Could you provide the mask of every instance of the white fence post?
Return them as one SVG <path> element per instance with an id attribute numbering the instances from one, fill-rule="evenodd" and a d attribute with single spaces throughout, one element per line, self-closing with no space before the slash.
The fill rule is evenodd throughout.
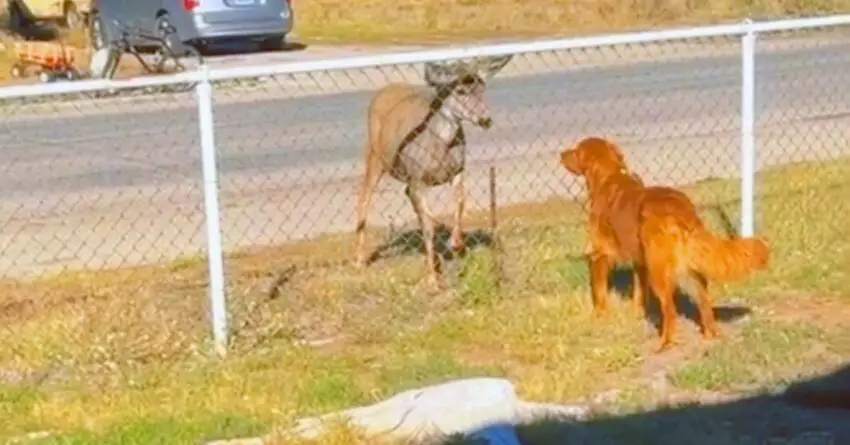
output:
<path id="1" fill-rule="evenodd" d="M 198 103 L 198 113 L 201 147 L 201 153 L 203 176 L 204 207 L 206 223 L 207 253 L 209 281 L 209 295 L 211 306 L 212 323 L 215 349 L 219 356 L 225 356 L 227 351 L 227 312 L 224 289 L 223 251 L 220 218 L 217 161 L 217 155 L 214 137 L 214 128 L 212 86 L 209 79 L 208 67 L 204 64 L 200 68 L 202 76 L 195 89 Z"/>
<path id="2" fill-rule="evenodd" d="M 741 124 L 741 218 L 740 236 L 745 237 L 753 236 L 754 232 L 755 166 L 756 161 L 755 144 L 755 73 L 756 33 L 751 28 L 741 37 L 742 57 Z M 752 21 L 748 18 L 744 24 L 753 25 Z"/>

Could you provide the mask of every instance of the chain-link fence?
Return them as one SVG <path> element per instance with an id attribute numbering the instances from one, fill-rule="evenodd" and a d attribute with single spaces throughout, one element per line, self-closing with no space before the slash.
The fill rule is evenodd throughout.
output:
<path id="1" fill-rule="evenodd" d="M 2 203 L 2 253 L 0 257 L 0 339 L 4 346 L 0 355 L 3 383 L 27 382 L 37 378 L 53 381 L 65 373 L 56 369 L 104 370 L 117 364 L 170 356 L 207 337 L 208 325 L 182 323 L 186 318 L 204 320 L 207 309 L 202 299 L 193 302 L 191 285 L 183 285 L 185 291 L 177 292 L 180 277 L 164 273 L 203 255 L 205 245 L 200 153 L 198 149 L 197 106 L 191 92 L 176 94 L 132 94 L 122 91 L 110 98 L 93 99 L 90 94 L 77 93 L 5 100 L 2 106 Z M 182 278 L 183 283 L 206 279 L 202 273 Z M 203 284 L 197 285 L 199 295 L 203 295 Z"/>
<path id="2" fill-rule="evenodd" d="M 7 157 L 3 166 L 4 248 L 0 267 L 5 278 L 28 278 L 78 270 L 101 270 L 167 262 L 179 257 L 201 254 L 204 246 L 198 134 L 197 111 L 191 93 L 104 100 L 68 101 L 56 96 L 56 101 L 12 101 L 3 108 L 3 145 Z"/>
<path id="3" fill-rule="evenodd" d="M 477 303 L 542 288 L 587 286 L 583 185 L 559 165 L 557 153 L 590 133 L 611 138 L 623 146 L 630 166 L 648 183 L 683 187 L 698 202 L 715 230 L 735 231 L 739 220 L 741 68 L 740 35 L 516 54 L 504 68 L 482 85 L 493 126 L 480 129 L 480 115 L 462 123 L 465 141 L 458 141 L 456 123 L 441 108 L 436 121 L 415 132 L 433 101 L 435 87 L 424 85 L 422 64 L 396 64 L 273 75 L 213 88 L 214 140 L 218 155 L 218 185 L 232 343 L 239 349 L 280 337 L 301 342 L 321 342 L 340 334 L 353 319 L 370 320 L 373 329 L 345 333 L 366 341 L 456 304 Z M 94 99 L 10 101 L 3 106 L 2 231 L 0 318 L 3 324 L 1 360 L 31 371 L 54 363 L 95 364 L 143 361 L 198 354 L 209 335 L 203 189 L 197 102 L 191 92 Z M 756 182 L 757 231 L 773 238 L 806 232 L 799 248 L 781 250 L 778 255 L 813 255 L 841 229 L 848 205 L 837 198 L 847 174 L 845 132 L 847 77 L 841 73 L 849 58 L 838 33 L 819 31 L 811 35 L 759 36 L 756 70 L 758 170 L 765 171 Z M 355 264 L 357 211 L 366 164 L 367 143 L 369 119 L 391 129 L 377 138 L 391 147 L 415 142 L 434 168 L 425 172 L 410 163 L 406 174 L 383 173 L 365 212 L 365 268 Z M 427 276 L 421 227 L 405 187 L 416 174 L 427 215 L 434 217 L 435 249 L 442 263 L 443 291 L 424 298 L 421 280 Z M 401 105 L 370 117 L 368 109 L 378 90 L 392 82 L 411 85 L 391 92 Z M 463 158 L 463 249 L 454 234 L 459 160 Z M 391 152 L 378 155 L 381 167 L 422 159 Z M 834 222 L 811 234 L 806 215 Z M 465 142 L 465 154 L 458 159 L 458 142 Z"/>
<path id="4" fill-rule="evenodd" d="M 848 35 L 846 26 L 805 30 L 793 30 L 786 33 L 768 33 L 760 35 L 759 51 L 756 66 L 756 93 L 758 108 L 756 135 L 758 166 L 763 173 L 756 179 L 756 231 L 774 240 L 785 240 L 778 244 L 774 258 L 791 262 L 813 278 L 827 280 L 825 266 L 847 256 L 840 247 L 840 240 L 846 238 L 846 220 L 850 212 L 844 192 L 850 171 L 848 138 L 850 134 L 850 80 L 841 74 L 850 57 L 843 49 Z"/>
<path id="5" fill-rule="evenodd" d="M 687 185 L 710 178 L 736 178 L 740 168 L 740 40 L 735 36 L 524 54 L 517 55 L 485 85 L 483 96 L 492 117 L 492 128 L 482 130 L 475 121 L 463 122 L 466 150 L 463 224 L 465 249 L 452 248 L 457 200 L 450 174 L 438 186 L 422 188 L 424 206 L 434 218 L 435 250 L 442 263 L 443 287 L 460 300 L 492 298 L 499 286 L 528 290 L 560 284 L 571 287 L 586 285 L 585 219 L 580 202 L 584 186 L 558 164 L 558 153 L 587 134 L 612 137 L 626 149 L 629 163 L 651 184 Z M 232 302 L 263 301 L 265 295 L 279 295 L 298 311 L 284 323 L 296 337 L 326 337 L 353 318 L 374 316 L 387 311 L 351 311 L 377 299 L 390 304 L 420 298 L 405 295 L 429 287 L 425 237 L 405 188 L 416 181 L 416 173 L 393 175 L 389 170 L 418 162 L 444 163 L 445 170 L 452 171 L 454 132 L 444 134 L 439 117 L 423 125 L 431 138 L 418 137 L 414 128 L 426 117 L 409 104 L 411 94 L 436 95 L 425 82 L 423 63 L 313 72 L 272 77 L 251 93 L 224 91 L 216 92 L 216 137 L 221 156 L 222 223 L 226 250 L 248 249 L 250 254 L 228 261 Z M 374 195 L 365 206 L 366 228 L 363 252 L 357 252 L 358 204 L 367 169 L 367 148 L 380 151 Z M 412 84 L 415 92 L 395 91 L 390 112 L 367 114 L 380 89 L 390 83 Z M 444 155 L 403 157 L 381 141 L 410 139 L 411 152 L 420 147 Z M 370 118 L 385 131 L 374 136 L 374 146 L 367 145 Z M 718 190 L 710 188 L 703 200 L 716 202 Z M 419 120 L 403 120 L 404 113 L 420 116 Z M 391 325 L 395 320 L 375 320 L 378 325 Z M 355 264 L 362 254 L 367 267 Z M 334 308 L 315 309 L 330 301 Z"/>

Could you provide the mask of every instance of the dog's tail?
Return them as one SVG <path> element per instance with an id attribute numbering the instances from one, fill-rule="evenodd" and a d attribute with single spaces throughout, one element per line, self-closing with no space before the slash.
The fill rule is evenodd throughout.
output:
<path id="1" fill-rule="evenodd" d="M 740 280 L 753 271 L 765 268 L 768 262 L 770 250 L 766 242 L 760 238 L 737 238 L 727 239 L 719 237 L 710 232 L 704 227 L 698 227 L 693 230 L 688 238 L 688 265 L 691 269 L 704 275 L 711 281 L 720 282 L 728 282 Z"/>

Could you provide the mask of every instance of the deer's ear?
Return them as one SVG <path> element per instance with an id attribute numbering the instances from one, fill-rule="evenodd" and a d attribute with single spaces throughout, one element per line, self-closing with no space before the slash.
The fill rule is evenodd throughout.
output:
<path id="1" fill-rule="evenodd" d="M 503 56 L 497 56 L 487 57 L 476 60 L 477 64 L 477 71 L 482 79 L 485 81 L 490 79 L 503 69 L 512 59 L 514 55 L 507 55 Z"/>
<path id="2" fill-rule="evenodd" d="M 432 86 L 439 86 L 446 85 L 455 81 L 458 79 L 457 70 L 450 64 L 431 62 L 426 62 L 424 68 L 424 76 L 426 83 Z"/>

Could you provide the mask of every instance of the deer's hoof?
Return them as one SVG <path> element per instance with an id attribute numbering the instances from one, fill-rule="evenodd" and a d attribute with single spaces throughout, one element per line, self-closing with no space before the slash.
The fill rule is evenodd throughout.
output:
<path id="1" fill-rule="evenodd" d="M 423 281 L 423 286 L 427 291 L 432 292 L 437 292 L 442 290 L 446 287 L 446 283 L 441 277 L 434 275 L 428 275 Z"/>
<path id="2" fill-rule="evenodd" d="M 361 270 L 366 269 L 368 265 L 368 262 L 366 258 L 359 256 L 354 260 L 354 265 L 356 269 Z"/>

